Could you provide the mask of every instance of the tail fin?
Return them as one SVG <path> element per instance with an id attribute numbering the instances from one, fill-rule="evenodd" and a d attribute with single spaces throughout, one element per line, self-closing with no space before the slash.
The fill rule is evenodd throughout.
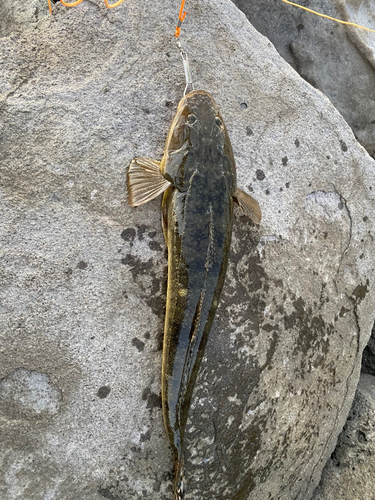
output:
<path id="1" fill-rule="evenodd" d="M 176 460 L 175 467 L 175 479 L 174 490 L 175 500 L 184 500 L 186 491 L 186 485 L 184 473 L 184 466 L 183 459 L 182 457 L 178 460 Z"/>

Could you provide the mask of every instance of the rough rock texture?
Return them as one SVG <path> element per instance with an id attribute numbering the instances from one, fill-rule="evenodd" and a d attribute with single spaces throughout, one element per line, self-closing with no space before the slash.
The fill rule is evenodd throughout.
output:
<path id="1" fill-rule="evenodd" d="M 46 18 L 49 12 L 47 0 L 29 0 L 26 2 L 23 0 L 2 0 L 0 4 L 0 37 L 4 37 L 16 32 L 28 32 L 38 28 L 38 22 Z"/>
<path id="2" fill-rule="evenodd" d="M 280 0 L 259 0 L 250 2 L 246 0 L 232 0 L 244 12 L 254 27 L 270 39 L 284 59 L 295 68 L 303 78 L 326 94 L 351 127 L 360 143 L 374 156 L 375 150 L 375 34 L 333 22 L 284 3 Z M 371 0 L 305 0 L 300 4 L 333 17 L 361 24 L 375 30 L 375 16 L 374 5 Z"/>
<path id="3" fill-rule="evenodd" d="M 0 382 L 0 410 L 8 419 L 12 420 L 25 419 L 29 420 L 42 418 L 44 413 L 46 417 L 57 414 L 59 410 L 59 405 L 61 398 L 61 391 L 56 387 L 51 386 L 49 376 L 45 374 L 19 368 L 5 377 Z"/>
<path id="4" fill-rule="evenodd" d="M 160 221 L 160 199 L 133 210 L 126 205 L 125 169 L 134 156 L 161 157 L 167 132 L 184 87 L 183 68 L 172 37 L 177 13 L 175 2 L 168 0 L 163 5 L 139 0 L 128 0 L 118 9 L 107 11 L 102 3 L 86 2 L 71 10 L 56 4 L 53 16 L 27 33 L 0 38 L 0 194 L 1 198 L 0 377 L 0 497 L 5 500 L 90 500 L 171 499 L 172 456 L 163 427 L 160 405 L 160 372 L 166 276 L 166 255 Z M 262 206 L 263 218 L 259 229 L 236 213 L 228 275 L 194 395 L 187 433 L 186 459 L 189 499 L 309 499 L 345 422 L 358 382 L 362 351 L 370 336 L 374 307 L 373 285 L 375 165 L 327 98 L 299 77 L 228 0 L 190 1 L 181 41 L 190 55 L 196 86 L 211 91 L 221 108 L 233 143 L 240 186 L 252 192 Z"/>
<path id="5" fill-rule="evenodd" d="M 375 327 L 372 328 L 372 334 L 368 343 L 363 352 L 362 361 L 362 367 L 361 372 L 375 376 Z"/>
<path id="6" fill-rule="evenodd" d="M 375 377 L 369 375 L 361 374 L 355 398 L 346 424 L 342 433 L 339 437 L 337 446 L 323 472 L 321 483 L 313 496 L 313 500 L 374 500 L 375 443 Z"/>

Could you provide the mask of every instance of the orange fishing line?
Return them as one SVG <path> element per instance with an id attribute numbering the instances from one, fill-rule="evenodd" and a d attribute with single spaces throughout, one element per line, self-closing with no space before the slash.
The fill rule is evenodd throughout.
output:
<path id="1" fill-rule="evenodd" d="M 357 24 L 352 22 L 343 21 L 324 14 L 322 14 L 316 11 L 312 10 L 308 8 L 292 2 L 288 0 L 280 0 L 283 2 L 290 5 L 297 7 L 321 17 L 329 19 L 342 24 L 347 25 L 353 26 L 367 31 L 375 33 L 375 30 Z"/>
<path id="2" fill-rule="evenodd" d="M 308 8 L 295 3 L 288 0 L 280 0 L 285 3 L 304 10 L 315 15 L 328 19 L 341 24 L 352 26 L 371 32 L 375 33 L 375 29 L 371 29 L 352 22 L 344 21 L 318 12 Z M 185 2 L 185 0 L 182 0 L 179 14 L 178 23 L 176 27 L 175 36 L 177 38 L 179 38 L 181 31 L 181 25 L 184 20 L 186 15 L 186 11 L 183 11 Z M 67 3 L 63 0 L 59 0 L 63 5 L 67 7 L 72 7 L 76 6 L 84 0 L 77 0 L 72 3 Z M 125 0 L 119 0 L 111 5 L 108 2 L 108 0 L 104 0 L 105 4 L 108 8 L 113 8 L 118 6 Z M 51 0 L 47 0 L 50 14 L 52 14 Z"/>
<path id="3" fill-rule="evenodd" d="M 63 0 L 59 0 L 64 6 L 68 7 L 72 7 L 76 6 L 82 2 L 84 0 L 76 0 L 76 1 L 71 3 L 67 3 Z"/>
<path id="4" fill-rule="evenodd" d="M 182 0 L 179 14 L 178 23 L 176 27 L 175 36 L 178 39 L 181 33 L 181 27 L 182 23 L 184 20 L 186 15 L 186 11 L 183 11 L 185 2 L 185 0 Z"/>
<path id="5" fill-rule="evenodd" d="M 60 0 L 60 1 L 64 6 L 68 7 L 72 7 L 76 6 L 82 2 L 84 0 L 77 0 L 71 3 L 67 3 L 63 0 Z M 124 0 L 119 0 L 113 4 L 111 5 L 109 4 L 107 0 L 104 0 L 105 4 L 107 7 L 108 8 L 112 8 L 116 7 L 121 4 Z M 50 14 L 52 14 L 51 0 L 48 0 L 48 3 Z"/>
<path id="6" fill-rule="evenodd" d="M 111 5 L 108 4 L 107 0 L 104 0 L 105 4 L 108 8 L 112 8 L 116 7 L 121 4 L 124 0 L 119 0 L 115 3 Z"/>

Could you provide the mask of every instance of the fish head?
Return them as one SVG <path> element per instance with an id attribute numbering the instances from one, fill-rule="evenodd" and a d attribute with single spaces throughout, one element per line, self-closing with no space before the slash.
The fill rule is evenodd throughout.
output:
<path id="1" fill-rule="evenodd" d="M 174 151 L 179 149 L 184 146 L 188 141 L 190 147 L 201 147 L 202 142 L 208 143 L 213 141 L 224 146 L 227 141 L 230 145 L 228 134 L 218 106 L 211 95 L 207 92 L 202 90 L 197 90 L 189 93 L 180 101 L 176 115 L 171 126 L 167 142 L 167 149 Z"/>
<path id="2" fill-rule="evenodd" d="M 169 131 L 161 167 L 161 172 L 176 186 L 182 185 L 184 174 L 190 175 L 186 170 L 185 165 L 188 155 L 211 157 L 219 156 L 227 158 L 231 161 L 226 162 L 232 175 L 235 176 L 235 170 L 233 152 L 228 133 L 218 106 L 213 98 L 207 91 L 197 90 L 189 93 L 181 100 Z"/>

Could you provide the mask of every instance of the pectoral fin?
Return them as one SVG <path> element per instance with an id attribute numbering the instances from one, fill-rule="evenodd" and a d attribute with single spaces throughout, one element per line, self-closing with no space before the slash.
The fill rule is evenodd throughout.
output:
<path id="1" fill-rule="evenodd" d="M 261 220 L 261 210 L 256 200 L 248 194 L 241 189 L 237 188 L 234 195 L 234 199 L 240 207 L 245 215 L 249 217 L 254 223 L 259 224 Z"/>
<path id="2" fill-rule="evenodd" d="M 171 184 L 160 172 L 160 162 L 146 158 L 135 158 L 130 164 L 127 175 L 128 204 L 133 207 L 138 206 L 151 200 L 166 190 Z"/>

